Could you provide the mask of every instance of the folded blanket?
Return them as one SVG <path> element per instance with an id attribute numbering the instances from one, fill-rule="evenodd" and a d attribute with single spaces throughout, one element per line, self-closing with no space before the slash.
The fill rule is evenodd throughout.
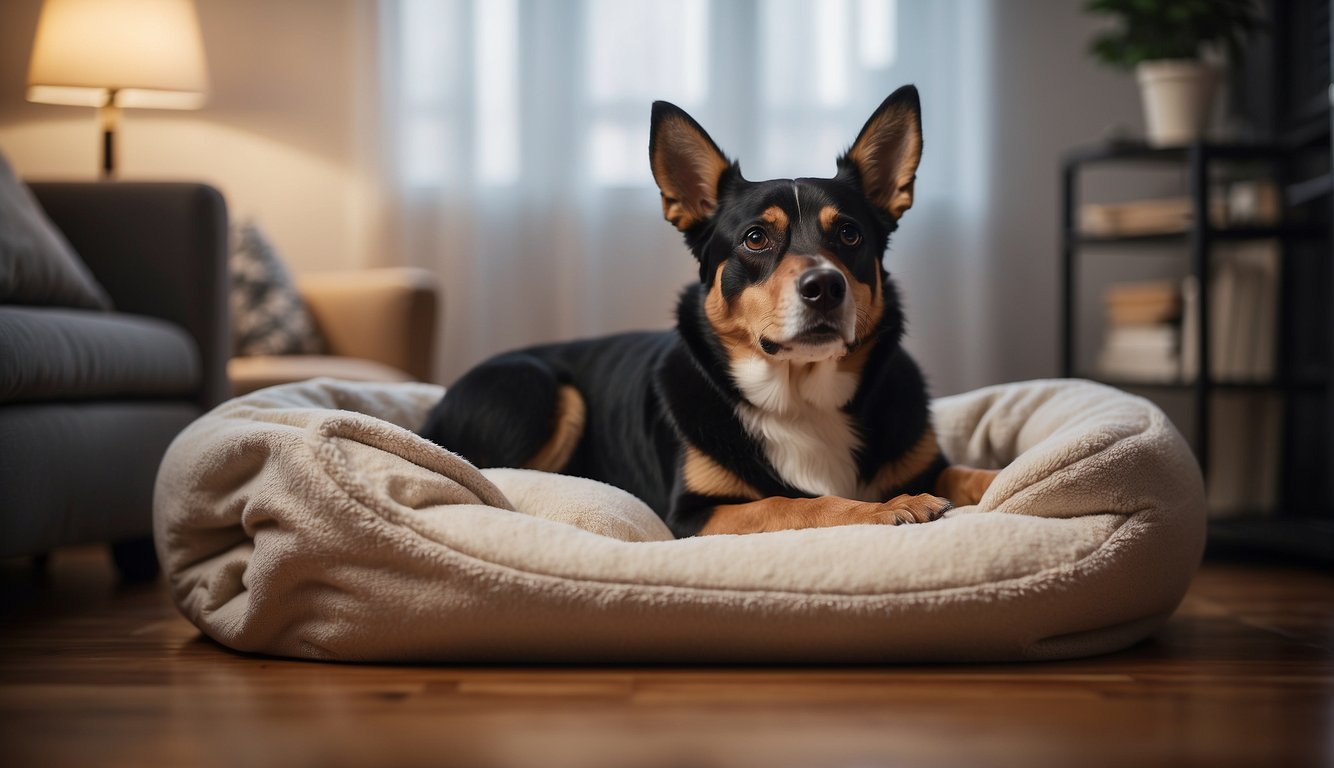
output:
<path id="1" fill-rule="evenodd" d="M 1079 381 L 1039 381 L 995 387 L 935 401 L 936 428 L 947 454 L 961 463 L 1005 468 L 979 505 L 956 509 L 934 523 L 898 526 L 857 526 L 676 540 L 642 501 L 595 481 L 513 469 L 482 471 L 412 433 L 443 390 L 424 384 L 367 384 L 317 380 L 255 392 L 214 409 L 180 435 L 165 456 L 156 487 L 155 524 L 159 552 L 180 610 L 207 635 L 234 649 L 316 659 L 382 661 L 851 662 L 1054 659 L 1112 651 L 1141 640 L 1164 622 L 1179 602 L 1200 559 L 1204 536 L 1204 494 L 1199 470 L 1180 435 L 1152 403 L 1106 387 Z"/>

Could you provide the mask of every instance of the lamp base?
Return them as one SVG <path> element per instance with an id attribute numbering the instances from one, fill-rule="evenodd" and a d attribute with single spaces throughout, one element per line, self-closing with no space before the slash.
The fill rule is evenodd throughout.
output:
<path id="1" fill-rule="evenodd" d="M 113 130 L 108 129 L 104 129 L 102 136 L 102 163 L 101 174 L 103 179 L 110 179 L 114 177 L 114 140 L 115 134 Z"/>
<path id="2" fill-rule="evenodd" d="M 120 109 L 116 104 L 116 90 L 111 90 L 108 94 L 106 102 L 98 108 L 98 117 L 102 132 L 102 155 L 101 178 L 107 181 L 115 177 L 115 134 L 118 126 Z"/>

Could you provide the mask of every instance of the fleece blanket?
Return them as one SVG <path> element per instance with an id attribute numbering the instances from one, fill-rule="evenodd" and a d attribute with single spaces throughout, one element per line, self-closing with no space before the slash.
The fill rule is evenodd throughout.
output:
<path id="1" fill-rule="evenodd" d="M 233 649 L 309 659 L 404 662 L 789 662 L 852 663 L 1058 659 L 1108 652 L 1138 642 L 1159 627 L 1176 608 L 1202 555 L 1205 505 L 1201 476 L 1189 449 L 1161 411 L 1144 399 L 1085 381 L 1038 381 L 993 387 L 934 402 L 936 428 L 947 454 L 960 463 L 1004 468 L 981 502 L 924 525 L 842 527 L 676 540 L 642 501 L 595 481 L 513 469 L 481 470 L 412 433 L 444 390 L 432 385 L 347 383 L 324 379 L 259 391 L 221 405 L 180 434 L 165 456 L 157 481 L 154 512 L 157 547 L 177 606 L 204 634 Z"/>

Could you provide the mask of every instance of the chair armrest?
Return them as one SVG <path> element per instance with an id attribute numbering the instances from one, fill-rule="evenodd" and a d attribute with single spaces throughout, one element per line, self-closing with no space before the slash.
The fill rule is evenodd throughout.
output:
<path id="1" fill-rule="evenodd" d="M 297 287 L 310 310 L 333 355 L 360 358 L 379 362 L 406 372 L 419 381 L 433 381 L 434 345 L 438 307 L 437 281 L 431 272 L 417 268 L 381 268 L 374 269 L 301 275 L 296 278 Z"/>
<path id="2" fill-rule="evenodd" d="M 119 182 L 43 182 L 28 184 L 44 209 L 111 297 L 118 311 L 160 318 L 182 326 L 195 340 L 200 351 L 203 379 L 198 402 L 207 409 L 229 396 L 226 363 L 230 353 L 227 282 L 227 215 L 225 201 L 217 190 L 204 184 Z"/>

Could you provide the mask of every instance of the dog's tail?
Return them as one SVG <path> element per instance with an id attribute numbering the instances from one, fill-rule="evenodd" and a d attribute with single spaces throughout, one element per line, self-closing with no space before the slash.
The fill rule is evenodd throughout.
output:
<path id="1" fill-rule="evenodd" d="M 561 381 L 554 369 L 538 357 L 524 353 L 511 353 L 493 359 L 475 368 L 454 384 L 431 412 L 419 434 L 481 467 L 519 467 L 558 472 L 568 465 L 582 437 L 586 416 L 585 402 L 576 388 Z"/>

